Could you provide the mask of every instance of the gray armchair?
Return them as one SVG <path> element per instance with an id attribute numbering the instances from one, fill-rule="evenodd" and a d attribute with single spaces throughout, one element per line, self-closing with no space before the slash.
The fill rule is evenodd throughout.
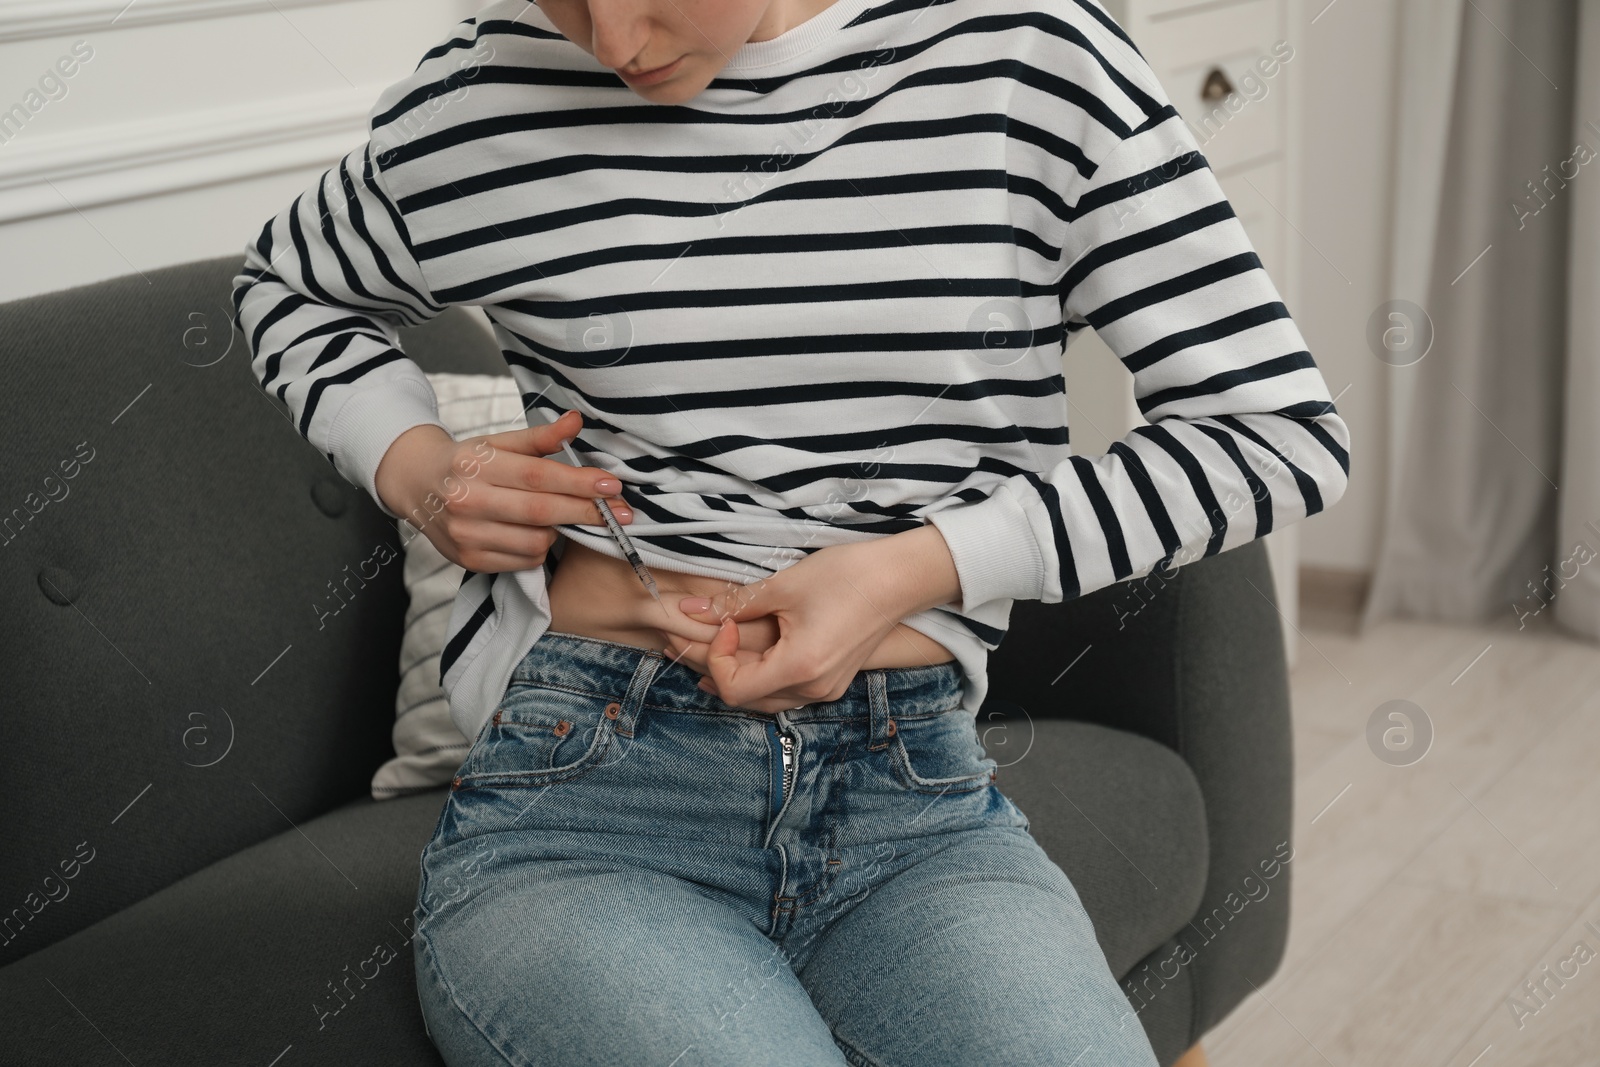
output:
<path id="1" fill-rule="evenodd" d="M 367 795 L 371 773 L 388 756 L 405 596 L 398 556 L 332 616 L 323 613 L 329 586 L 397 537 L 391 523 L 315 451 L 250 377 L 248 347 L 232 332 L 229 284 L 240 260 L 228 256 L 0 305 L 0 351 L 6 371 L 0 504 L 1 644 L 8 678 L 0 755 L 0 803 L 9 814 L 0 877 L 0 1064 L 438 1065 L 417 1006 L 409 941 L 420 854 L 444 801 L 444 789 L 376 803 Z M 1078 886 L 1108 957 L 1166 1065 L 1276 970 L 1287 933 L 1291 765 L 1288 689 L 1265 547 L 1258 542 L 1188 565 L 1170 577 L 1130 582 L 1063 604 L 1020 603 L 991 667 L 992 695 L 980 723 L 1003 790 L 1030 816 L 1033 833 Z M 486 334 L 453 310 L 404 336 L 406 351 L 430 371 L 507 373 Z"/>

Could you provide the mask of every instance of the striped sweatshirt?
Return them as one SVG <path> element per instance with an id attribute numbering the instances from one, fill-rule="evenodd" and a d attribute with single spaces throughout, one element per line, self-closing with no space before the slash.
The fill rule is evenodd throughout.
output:
<path id="1" fill-rule="evenodd" d="M 233 298 L 259 384 L 287 405 L 301 434 L 379 505 L 374 476 L 387 447 L 411 426 L 440 423 L 434 392 L 396 334 L 456 304 L 485 311 L 534 425 L 573 407 L 584 415 L 576 451 L 623 480 L 632 538 L 648 566 L 750 583 L 824 547 L 935 525 L 948 543 L 960 579 L 961 599 L 902 620 L 953 651 L 963 674 L 963 708 L 976 715 L 987 692 L 986 655 L 1002 641 L 1015 599 L 1054 603 L 1235 547 L 1328 507 L 1347 485 L 1349 435 L 1305 342 L 1195 141 L 1136 46 L 1094 0 L 842 0 L 776 38 L 742 44 L 707 90 L 679 106 L 650 103 L 563 35 L 527 0 L 497 0 L 458 25 L 372 107 L 366 137 L 248 243 Z M 549 627 L 548 568 L 463 575 L 438 672 L 456 726 L 472 740 L 500 701 L 515 665 Z M 1070 341 L 1091 326 L 1132 374 L 1142 424 L 1098 457 L 1072 454 L 1061 360 Z M 566 525 L 562 535 L 620 559 L 604 527 Z"/>

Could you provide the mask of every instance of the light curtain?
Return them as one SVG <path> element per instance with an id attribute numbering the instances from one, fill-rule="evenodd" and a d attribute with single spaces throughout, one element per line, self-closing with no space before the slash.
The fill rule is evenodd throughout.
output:
<path id="1" fill-rule="evenodd" d="M 1600 0 L 1406 0 L 1401 6 L 1394 216 L 1391 231 L 1391 296 L 1415 306 L 1386 307 L 1367 333 L 1399 342 L 1374 348 L 1387 365 L 1390 451 L 1378 559 L 1361 622 L 1363 629 L 1389 616 L 1526 625 L 1547 614 L 1586 637 L 1600 636 L 1600 318 Z"/>

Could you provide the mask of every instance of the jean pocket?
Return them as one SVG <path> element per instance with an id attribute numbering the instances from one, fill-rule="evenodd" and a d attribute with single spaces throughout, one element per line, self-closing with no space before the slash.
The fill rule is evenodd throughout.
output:
<path id="1" fill-rule="evenodd" d="M 998 763 L 988 757 L 979 737 L 974 716 L 958 706 L 949 710 L 916 717 L 891 716 L 894 730 L 889 748 L 890 762 L 895 778 L 901 786 L 912 791 L 937 794 L 980 790 L 991 783 Z"/>
<path id="2" fill-rule="evenodd" d="M 580 779 L 603 762 L 615 738 L 620 704 L 604 696 L 563 689 L 539 683 L 514 681 L 479 735 L 453 781 L 454 791 L 491 787 L 535 787 Z"/>

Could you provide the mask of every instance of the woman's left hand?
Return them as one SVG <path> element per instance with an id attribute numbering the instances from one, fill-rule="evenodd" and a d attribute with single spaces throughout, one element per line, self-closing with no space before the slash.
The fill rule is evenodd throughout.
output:
<path id="1" fill-rule="evenodd" d="M 828 546 L 770 576 L 710 598 L 682 598 L 679 608 L 688 616 L 721 625 L 710 643 L 695 642 L 670 634 L 666 637 L 677 659 L 705 675 L 700 686 L 730 705 L 770 713 L 840 698 L 864 663 L 905 616 L 960 598 L 959 578 L 942 536 L 931 524 L 877 540 Z M 737 623 L 768 616 L 777 622 L 778 640 L 762 652 L 740 650 Z"/>

